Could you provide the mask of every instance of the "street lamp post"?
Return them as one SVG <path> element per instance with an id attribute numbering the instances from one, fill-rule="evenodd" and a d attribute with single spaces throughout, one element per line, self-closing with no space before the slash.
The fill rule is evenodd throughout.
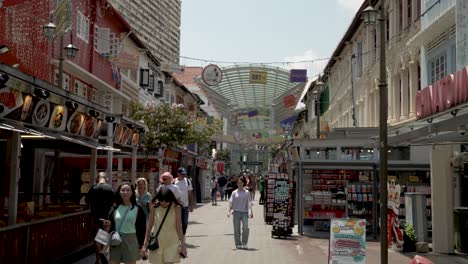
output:
<path id="1" fill-rule="evenodd" d="M 65 32 L 59 32 L 60 36 L 59 62 L 59 67 L 58 86 L 61 90 L 63 87 L 63 64 L 64 60 L 63 49 L 64 51 L 65 49 L 66 57 L 70 59 L 76 57 L 76 55 L 79 49 L 75 46 L 73 44 L 73 36 L 71 33 L 71 43 L 69 44 L 65 47 L 63 47 L 64 35 Z M 50 40 L 54 39 L 56 36 L 57 31 L 56 33 L 57 28 L 55 24 L 50 21 L 50 22 L 44 25 L 43 27 L 43 31 L 46 38 Z"/>
<path id="2" fill-rule="evenodd" d="M 379 111 L 379 143 L 380 153 L 379 157 L 380 171 L 380 226 L 381 263 L 386 264 L 388 263 L 387 218 L 387 209 L 388 205 L 387 196 L 387 157 L 388 153 L 387 130 L 388 108 L 387 79 L 386 81 L 386 77 L 385 36 L 385 23 L 384 0 L 380 0 L 380 7 L 378 11 L 369 6 L 363 12 L 364 20 L 366 24 L 375 24 L 376 20 L 379 20 L 380 38 L 380 68 L 379 91 L 380 108 Z"/>

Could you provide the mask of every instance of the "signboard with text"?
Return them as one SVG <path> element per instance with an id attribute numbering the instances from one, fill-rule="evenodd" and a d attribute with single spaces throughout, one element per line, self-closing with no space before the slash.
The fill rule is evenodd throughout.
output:
<path id="1" fill-rule="evenodd" d="M 329 264 L 355 264 L 359 263 L 363 264 L 366 263 L 366 220 L 362 219 L 347 219 L 343 218 L 341 219 L 331 219 L 329 245 Z"/>
<path id="2" fill-rule="evenodd" d="M 306 82 L 307 80 L 307 70 L 305 69 L 291 69 L 290 72 L 290 82 Z"/>
<path id="3" fill-rule="evenodd" d="M 267 72 L 261 71 L 250 71 L 250 83 L 255 84 L 266 84 L 267 82 Z"/>

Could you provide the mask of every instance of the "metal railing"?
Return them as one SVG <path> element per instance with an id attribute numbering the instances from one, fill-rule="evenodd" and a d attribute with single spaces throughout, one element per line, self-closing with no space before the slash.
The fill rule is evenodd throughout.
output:
<path id="1" fill-rule="evenodd" d="M 86 211 L 40 220 L 34 222 L 21 224 L 0 228 L 0 263 L 53 263 L 65 256 L 91 245 L 92 244 L 94 231 L 92 218 L 88 209 Z"/>

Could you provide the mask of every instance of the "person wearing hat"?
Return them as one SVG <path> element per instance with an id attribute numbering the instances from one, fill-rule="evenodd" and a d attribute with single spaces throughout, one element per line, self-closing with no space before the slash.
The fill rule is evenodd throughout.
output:
<path id="1" fill-rule="evenodd" d="M 193 192 L 193 186 L 190 180 L 186 178 L 187 174 L 186 171 L 183 167 L 179 167 L 177 171 L 178 176 L 175 180 L 175 184 L 178 188 L 181 194 L 180 199 L 182 203 L 182 212 L 181 216 L 182 218 L 182 222 L 183 234 L 185 235 L 187 229 L 189 213 L 193 211 L 193 205 L 194 201 Z"/>

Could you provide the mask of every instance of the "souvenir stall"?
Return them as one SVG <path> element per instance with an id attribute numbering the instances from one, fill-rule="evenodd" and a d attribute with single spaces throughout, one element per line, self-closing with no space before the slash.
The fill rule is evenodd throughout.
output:
<path id="1" fill-rule="evenodd" d="M 354 160 L 340 161 L 325 160 L 321 161 L 301 161 L 293 170 L 297 170 L 300 176 L 298 194 L 302 194 L 302 199 L 298 199 L 299 209 L 299 233 L 316 237 L 329 237 L 330 219 L 335 218 L 354 218 L 366 220 L 366 233 L 376 239 L 378 231 L 379 203 L 378 163 L 374 161 L 358 161 Z M 389 193 L 389 212 L 397 212 L 393 218 L 395 227 L 403 226 L 406 220 L 404 198 L 406 193 L 421 192 L 427 195 L 427 206 L 426 210 L 428 219 L 426 227 L 430 233 L 430 184 L 429 165 L 412 163 L 408 161 L 389 161 L 388 167 Z M 397 234 L 393 234 L 394 241 Z M 398 185 L 396 188 L 391 186 Z"/>

